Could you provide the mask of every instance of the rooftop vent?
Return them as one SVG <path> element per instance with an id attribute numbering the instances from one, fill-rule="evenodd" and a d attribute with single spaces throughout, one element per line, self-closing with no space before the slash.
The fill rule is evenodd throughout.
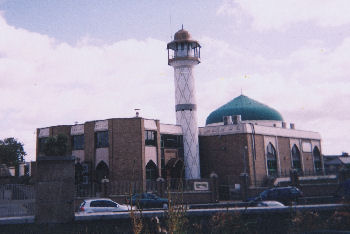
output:
<path id="1" fill-rule="evenodd" d="M 234 115 L 232 116 L 233 124 L 237 124 L 241 123 L 241 115 Z"/>
<path id="2" fill-rule="evenodd" d="M 140 109 L 134 109 L 136 113 L 135 117 L 138 118 L 139 117 L 139 113 Z"/>
<path id="3" fill-rule="evenodd" d="M 295 124 L 294 123 L 290 123 L 290 129 L 295 129 Z"/>
<path id="4" fill-rule="evenodd" d="M 233 124 L 232 120 L 232 116 L 224 116 L 223 119 L 224 125 L 232 125 Z"/>

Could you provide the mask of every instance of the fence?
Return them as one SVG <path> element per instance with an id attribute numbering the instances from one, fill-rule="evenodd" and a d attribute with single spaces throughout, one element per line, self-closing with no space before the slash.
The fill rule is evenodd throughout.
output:
<path id="1" fill-rule="evenodd" d="M 105 191 L 110 195 L 126 195 L 143 192 L 144 191 L 142 181 L 121 180 L 119 181 L 112 181 L 106 184 L 94 183 L 86 185 L 76 185 L 76 197 L 91 197 L 102 196 L 106 195 Z M 157 193 L 159 188 L 165 191 L 176 192 L 207 191 L 211 191 L 210 184 L 210 179 L 189 180 L 180 178 L 178 179 L 170 179 L 162 181 L 151 180 L 147 180 L 146 183 L 145 192 Z"/>
<path id="2" fill-rule="evenodd" d="M 0 186 L 0 217 L 24 216 L 34 215 L 35 199 L 35 191 L 33 185 L 13 184 L 5 184 Z"/>

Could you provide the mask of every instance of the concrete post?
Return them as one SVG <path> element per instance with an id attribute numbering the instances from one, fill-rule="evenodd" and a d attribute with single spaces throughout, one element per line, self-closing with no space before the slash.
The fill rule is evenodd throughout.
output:
<path id="1" fill-rule="evenodd" d="M 101 182 L 102 186 L 102 193 L 105 198 L 107 198 L 109 195 L 109 188 L 108 190 L 109 186 L 109 178 L 108 180 L 105 176 L 104 180 L 103 178 Z"/>
<path id="2" fill-rule="evenodd" d="M 296 187 L 300 187 L 298 172 L 296 169 L 291 169 L 290 172 L 290 177 L 291 185 Z"/>
<path id="3" fill-rule="evenodd" d="M 248 195 L 249 177 L 247 173 L 241 173 L 240 176 L 241 186 L 240 190 L 241 188 L 241 196 L 243 201 L 247 201 Z"/>
<path id="4" fill-rule="evenodd" d="M 212 194 L 211 198 L 211 202 L 215 203 L 219 201 L 218 192 L 218 175 L 216 173 L 212 172 L 210 175 L 211 183 L 211 194 Z"/>
<path id="5" fill-rule="evenodd" d="M 71 156 L 46 156 L 37 158 L 37 166 L 36 183 L 35 187 L 36 193 L 35 218 L 36 223 L 66 223 L 74 220 L 74 190 L 75 192 L 74 180 L 75 176 L 74 167 L 75 158 Z"/>
<path id="6" fill-rule="evenodd" d="M 157 185 L 157 193 L 159 197 L 164 197 L 165 193 L 165 179 L 161 177 L 159 177 L 159 179 L 158 177 L 156 181 Z"/>

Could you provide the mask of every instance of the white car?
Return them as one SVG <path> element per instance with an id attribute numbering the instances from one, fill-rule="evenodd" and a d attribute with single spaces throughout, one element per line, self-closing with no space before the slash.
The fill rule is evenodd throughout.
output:
<path id="1" fill-rule="evenodd" d="M 122 205 L 115 202 L 110 199 L 102 198 L 98 199 L 90 199 L 84 200 L 79 209 L 80 212 L 88 213 L 101 212 L 109 212 L 126 211 L 130 210 L 130 206 L 126 205 Z"/>

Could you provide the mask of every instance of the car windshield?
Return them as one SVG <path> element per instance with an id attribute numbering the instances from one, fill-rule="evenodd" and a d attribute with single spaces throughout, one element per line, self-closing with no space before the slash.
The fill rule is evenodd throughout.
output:
<path id="1" fill-rule="evenodd" d="M 262 198 L 266 198 L 268 196 L 268 192 L 270 191 L 266 190 L 261 193 L 260 194 L 261 199 Z"/>
<path id="2" fill-rule="evenodd" d="M 149 194 L 146 196 L 150 199 L 157 199 L 157 196 L 156 196 L 152 194 Z"/>
<path id="3" fill-rule="evenodd" d="M 297 188 L 293 188 L 291 189 L 292 193 L 299 193 L 299 190 Z"/>
<path id="4" fill-rule="evenodd" d="M 141 198 L 141 194 L 135 194 L 131 197 L 135 199 L 140 199 Z"/>

